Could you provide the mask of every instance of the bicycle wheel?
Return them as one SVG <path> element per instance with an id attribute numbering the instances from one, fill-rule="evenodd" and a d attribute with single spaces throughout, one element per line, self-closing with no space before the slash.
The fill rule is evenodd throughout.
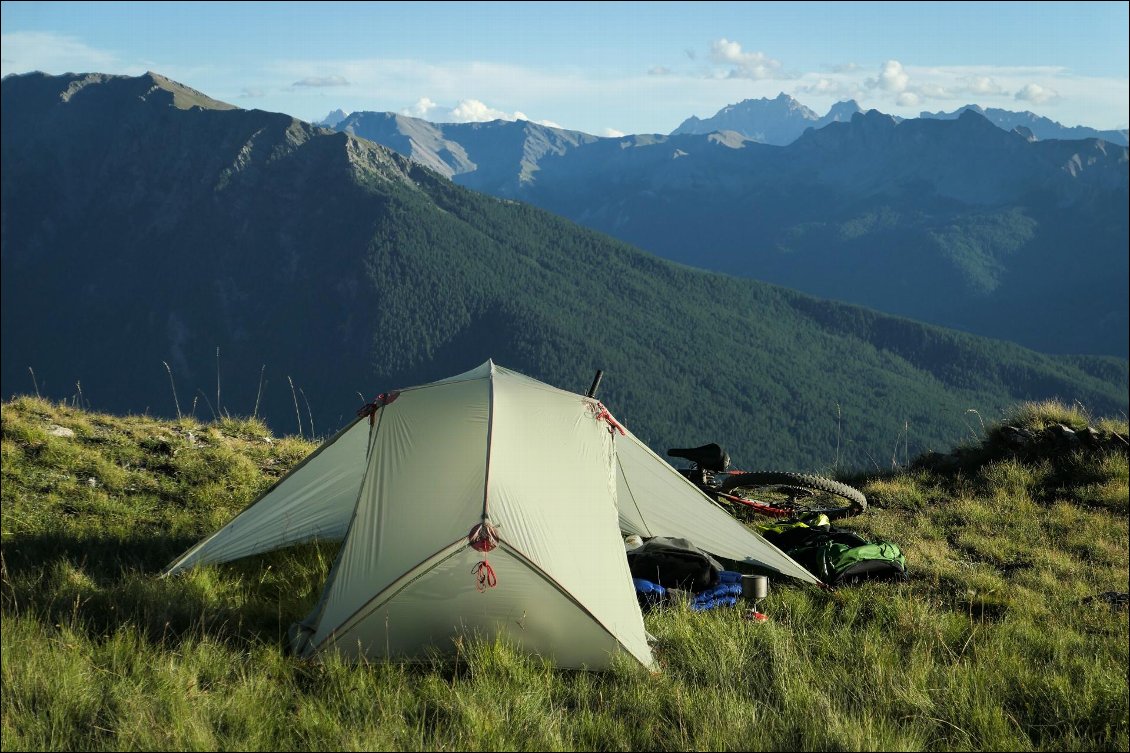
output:
<path id="1" fill-rule="evenodd" d="M 785 515 L 794 517 L 823 514 L 832 519 L 858 515 L 867 509 L 866 496 L 851 486 L 820 476 L 787 472 L 750 472 L 730 476 L 720 487 L 721 492 L 750 502 L 754 509 L 767 507 L 766 514 Z"/>

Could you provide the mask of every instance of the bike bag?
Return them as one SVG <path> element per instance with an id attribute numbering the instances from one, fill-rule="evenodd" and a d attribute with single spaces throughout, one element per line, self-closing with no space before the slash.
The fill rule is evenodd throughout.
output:
<path id="1" fill-rule="evenodd" d="M 627 552 L 627 558 L 632 577 L 645 580 L 667 588 L 676 588 L 697 593 L 717 585 L 723 568 L 712 556 L 698 548 L 685 538 L 656 537 L 646 540 L 641 546 Z"/>
<path id="2" fill-rule="evenodd" d="M 828 585 L 843 585 L 869 579 L 893 579 L 904 580 L 908 578 L 905 557 L 898 545 L 888 541 L 871 542 L 852 530 L 827 525 L 811 527 L 802 522 L 789 525 L 766 526 L 760 527 L 763 536 Z"/>

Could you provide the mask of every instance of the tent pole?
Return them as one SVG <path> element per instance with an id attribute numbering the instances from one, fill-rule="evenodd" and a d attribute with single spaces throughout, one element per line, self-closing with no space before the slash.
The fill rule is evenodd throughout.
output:
<path id="1" fill-rule="evenodd" d="M 599 386 L 603 374 L 602 370 L 597 369 L 594 379 L 586 395 L 588 398 L 593 398 Z"/>

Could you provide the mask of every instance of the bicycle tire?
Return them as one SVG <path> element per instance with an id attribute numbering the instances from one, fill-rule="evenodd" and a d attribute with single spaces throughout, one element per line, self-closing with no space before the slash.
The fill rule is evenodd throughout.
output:
<path id="1" fill-rule="evenodd" d="M 719 487 L 722 493 L 737 496 L 747 496 L 742 494 L 734 494 L 740 490 L 774 487 L 789 487 L 817 491 L 839 499 L 830 504 L 818 497 L 774 505 L 783 511 L 787 510 L 798 514 L 825 514 L 830 519 L 853 516 L 865 512 L 868 505 L 865 495 L 853 487 L 824 477 L 800 473 L 774 471 L 770 472 L 752 472 L 732 475 Z"/>

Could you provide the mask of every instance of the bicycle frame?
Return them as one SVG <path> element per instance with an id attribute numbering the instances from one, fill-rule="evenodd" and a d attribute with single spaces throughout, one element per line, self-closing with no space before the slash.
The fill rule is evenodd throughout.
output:
<path id="1" fill-rule="evenodd" d="M 691 469 L 676 469 L 708 496 L 740 504 L 766 516 L 778 518 L 786 518 L 795 515 L 797 511 L 779 508 L 768 503 L 757 500 L 749 499 L 726 493 L 720 491 L 721 484 L 715 481 L 716 476 L 727 476 L 741 474 L 746 472 L 741 470 L 715 471 L 709 471 L 698 468 L 697 464 L 693 464 Z"/>
<path id="2" fill-rule="evenodd" d="M 714 491 L 715 496 L 732 502 L 741 504 L 761 514 L 772 517 L 783 518 L 792 517 L 797 513 L 793 510 L 784 510 L 758 500 L 748 499 L 725 493 Z"/>
<path id="3" fill-rule="evenodd" d="M 867 509 L 866 497 L 859 490 L 837 481 L 809 474 L 775 471 L 752 472 L 706 468 L 692 459 L 692 469 L 679 471 L 706 494 L 720 502 L 741 505 L 746 509 L 772 518 L 808 518 L 814 515 L 825 515 L 830 519 L 860 514 Z"/>

